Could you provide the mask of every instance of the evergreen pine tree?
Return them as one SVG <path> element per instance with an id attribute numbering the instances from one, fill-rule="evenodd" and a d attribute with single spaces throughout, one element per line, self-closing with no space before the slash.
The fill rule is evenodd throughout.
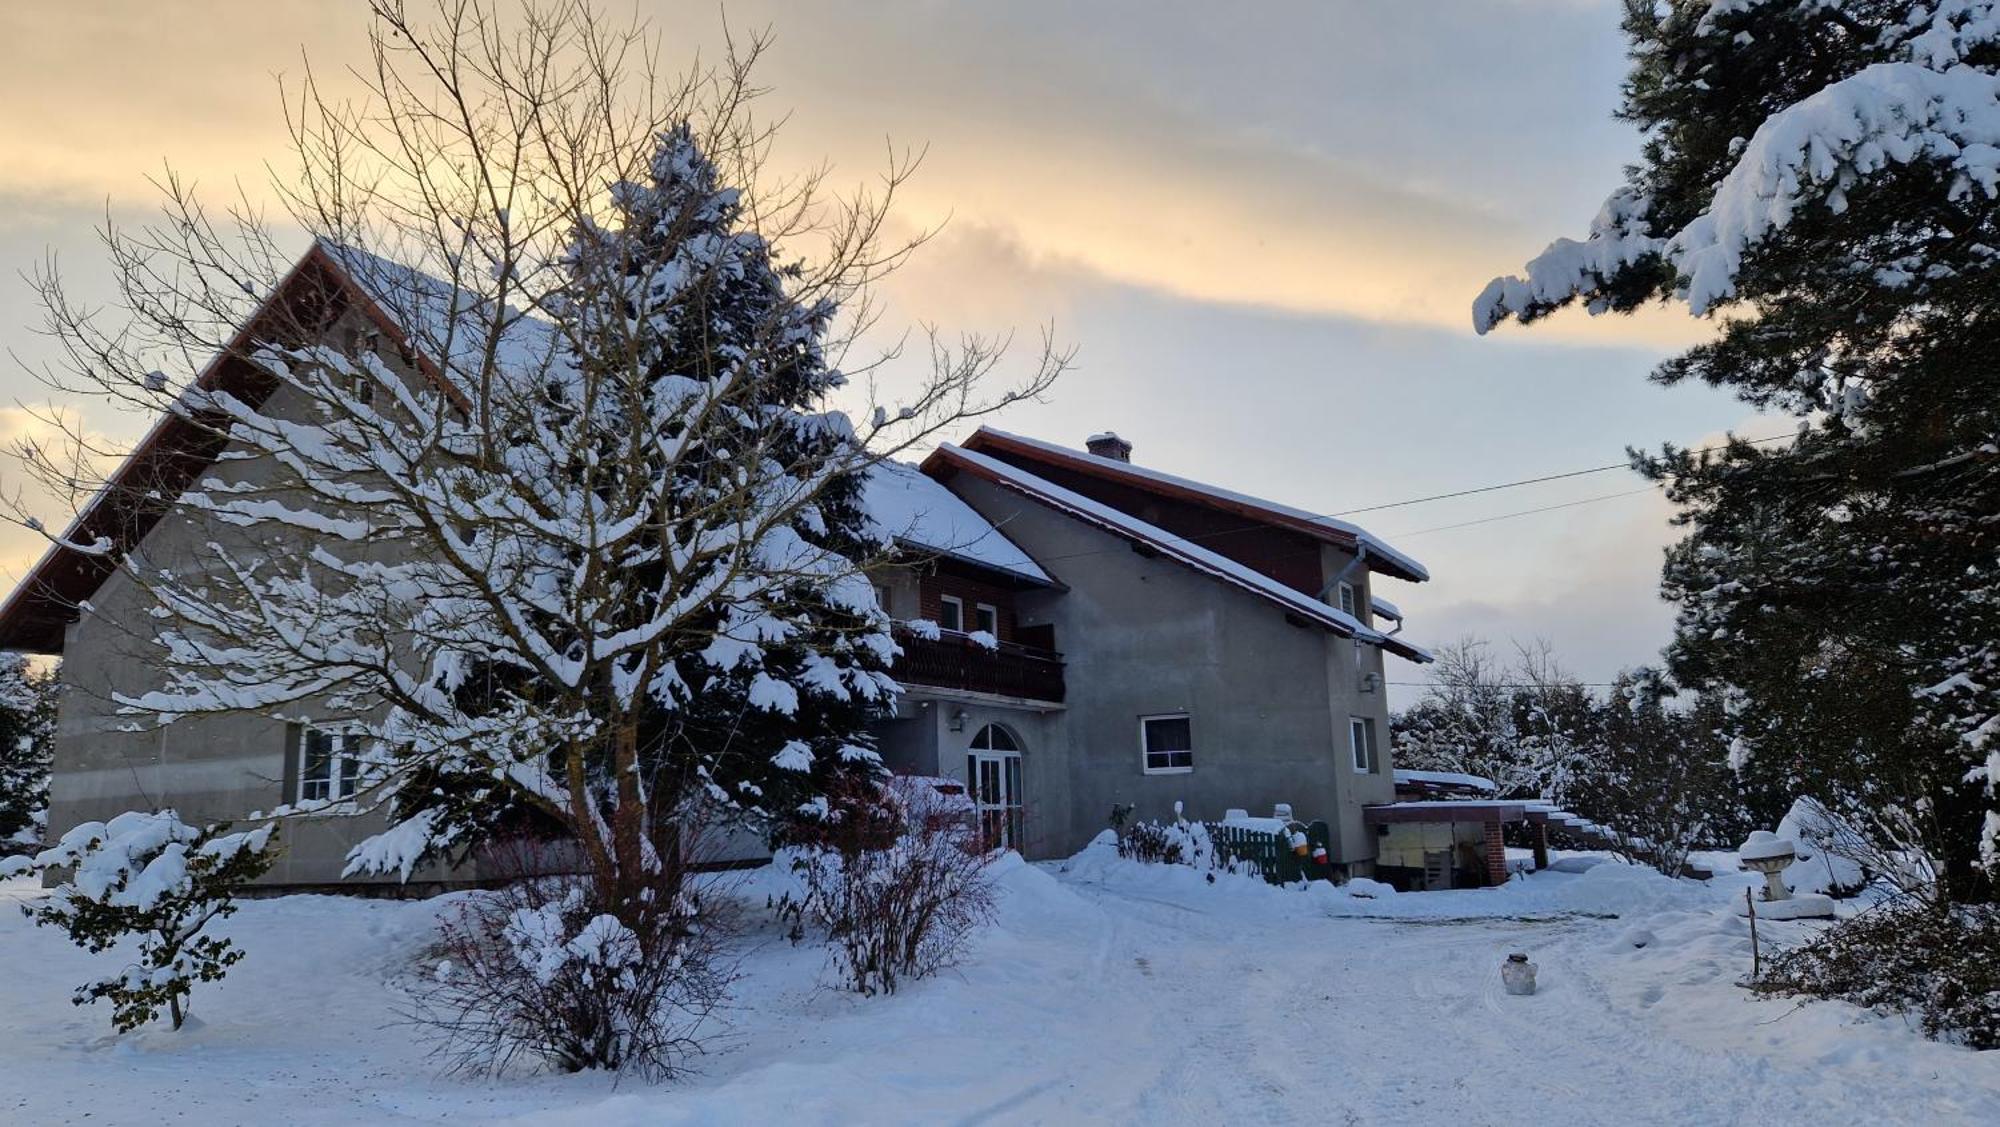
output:
<path id="1" fill-rule="evenodd" d="M 40 840 L 40 821 L 46 806 L 52 758 L 54 707 L 51 677 L 33 672 L 19 654 L 0 654 L 0 854 L 7 851 L 9 843 L 30 844 Z"/>
<path id="2" fill-rule="evenodd" d="M 1666 385 L 1694 379 L 1732 390 L 1747 403 L 1809 420 L 1783 449 L 1738 442 L 1706 456 L 1671 448 L 1637 463 L 1667 486 L 1689 534 L 1667 557 L 1663 589 L 1681 608 L 1668 658 L 1675 681 L 1720 699 L 1733 760 L 1752 782 L 1812 796 L 1869 836 L 1884 858 L 1920 850 L 1941 872 L 1922 886 L 1960 902 L 1992 900 L 2000 867 L 2000 399 L 2000 159 L 2000 14 L 1989 0 L 1943 2 L 1643 1 L 1626 6 L 1633 61 L 1621 114 L 1647 134 L 1645 152 L 1581 241 L 1558 240 L 1519 277 L 1495 280 L 1474 306 L 1481 332 L 1510 316 L 1530 322 L 1580 298 L 1593 312 L 1628 311 L 1661 298 L 1722 319 L 1718 337 L 1662 364 L 1654 377 Z"/>
<path id="3" fill-rule="evenodd" d="M 561 268 L 567 281 L 542 303 L 560 333 L 565 356 L 532 387 L 495 393 L 496 414 L 517 430 L 532 472 L 562 479 L 567 490 L 644 496 L 656 507 L 646 533 L 630 545 L 605 597 L 607 629 L 645 630 L 663 619 L 679 619 L 657 655 L 633 737 L 656 850 L 670 859 L 684 852 L 677 825 L 688 801 L 706 804 L 705 824 L 730 819 L 781 838 L 800 822 L 823 819 L 853 780 L 882 773 L 867 726 L 888 704 L 890 645 L 879 610 L 856 604 L 854 566 L 882 550 L 881 534 L 860 503 L 868 459 L 843 417 L 820 406 L 844 379 L 828 362 L 823 343 L 836 310 L 830 299 L 803 304 L 787 291 L 803 267 L 775 262 L 765 240 L 741 227 L 741 203 L 684 124 L 661 137 L 645 182 L 616 185 L 610 216 L 579 231 Z M 516 831 L 556 837 L 563 830 L 483 765 L 449 760 L 425 765 L 398 792 L 399 815 L 433 813 L 433 839 L 460 847 Z M 484 662 L 464 679 L 458 694 L 467 711 L 493 713 L 541 693 L 534 677 Z M 795 510 L 779 536 L 767 532 L 753 563 L 719 550 L 748 511 Z M 615 735 L 584 763 L 587 786 L 608 806 L 617 786 Z M 673 602 L 720 588 L 693 618 L 675 613 Z"/>

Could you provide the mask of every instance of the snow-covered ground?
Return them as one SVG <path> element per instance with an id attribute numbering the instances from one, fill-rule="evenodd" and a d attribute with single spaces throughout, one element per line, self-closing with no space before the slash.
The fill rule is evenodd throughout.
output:
<path id="1" fill-rule="evenodd" d="M 38 894 L 19 881 L 0 887 L 0 1121 L 15 1123 L 417 1123 L 495 1121 L 599 1127 L 646 1123 L 1362 1123 L 1530 1121 L 1648 1123 L 2000 1123 L 2000 1058 L 1924 1041 L 1902 1023 L 1838 1005 L 1753 1000 L 1733 984 L 1749 967 L 1747 928 L 1725 906 L 1747 878 L 1733 873 L 1703 887 L 1584 857 L 1497 890 L 1358 898 L 1322 888 L 1306 894 L 1087 853 L 1062 866 L 1003 862 L 1000 917 L 966 965 L 889 998 L 864 999 L 818 987 L 823 952 L 787 944 L 758 911 L 775 878 L 768 870 L 732 878 L 748 913 L 737 1001 L 698 1075 L 667 1085 L 530 1074 L 497 1082 L 439 1076 L 398 1016 L 394 978 L 423 946 L 440 901 L 403 903 L 306 896 L 249 902 L 227 927 L 250 953 L 223 984 L 196 992 L 197 1028 L 114 1038 L 100 1007 L 71 1008 L 66 995 L 91 960 L 54 933 L 36 930 L 8 903 Z M 1502 993 L 1496 967 L 1514 949 L 1540 964 L 1540 992 L 1524 999 Z M 1769 924 L 1766 937 L 1794 941 L 1812 924 Z"/>

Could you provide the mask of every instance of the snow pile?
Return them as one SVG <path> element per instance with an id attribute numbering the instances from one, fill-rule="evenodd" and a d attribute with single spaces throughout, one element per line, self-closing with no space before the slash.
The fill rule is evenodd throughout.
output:
<path id="1" fill-rule="evenodd" d="M 415 902 L 296 896 L 248 902 L 225 927 L 251 954 L 205 1002 L 200 1030 L 140 1034 L 108 1052 L 91 1017 L 69 1005 L 63 985 L 89 958 L 6 909 L 0 915 L 0 1053 L 9 1063 L 8 1115 L 21 1122 L 157 1123 L 164 1091 L 186 1118 L 323 1125 L 407 1120 L 619 1127 L 630 1124 L 1037 1122 L 1162 1123 L 1271 1122 L 1492 1122 L 1539 1118 L 1567 1122 L 2000 1122 L 2000 1058 L 1925 1041 L 1904 1023 L 1844 1005 L 1755 1000 L 1736 984 L 1749 970 L 1748 923 L 1721 910 L 1667 907 L 1620 921 L 1475 919 L 1421 926 L 1327 915 L 1300 892 L 1227 878 L 1181 886 L 1140 883 L 1182 867 L 1132 865 L 1116 887 L 1081 876 L 1117 877 L 1087 849 L 1063 869 L 1004 856 L 993 864 L 999 910 L 965 966 L 890 997 L 861 999 L 820 987 L 825 952 L 754 923 L 783 866 L 705 875 L 703 896 L 732 899 L 747 910 L 727 1040 L 683 1083 L 615 1085 L 607 1076 L 510 1075 L 476 1084 L 442 1075 L 397 1010 L 407 975 L 431 973 L 435 916 L 461 897 Z M 1526 951 L 1541 969 L 1535 997 L 1504 997 L 1497 966 L 1510 950 Z M 1766 950 L 1810 937 L 1819 925 L 1759 921 Z M 1376 889 L 1378 903 L 1509 897 L 1508 891 L 1396 895 Z M 1505 1084 L 1439 1084 L 1438 1059 Z M 33 900 L 40 889 L 0 884 L 0 900 Z M 1370 1082 L 1326 1087 L 1328 1070 Z"/>
<path id="2" fill-rule="evenodd" d="M 1550 871 L 1519 874 L 1501 887 L 1383 895 L 1385 886 L 1373 881 L 1353 881 L 1341 888 L 1317 881 L 1307 889 L 1320 909 L 1330 915 L 1422 920 L 1453 920 L 1504 917 L 1546 917 L 1572 915 L 1625 917 L 1664 910 L 1723 907 L 1736 888 L 1732 882 L 1718 882 L 1722 887 L 1669 878 L 1648 867 L 1606 861 L 1575 872 Z"/>
<path id="3" fill-rule="evenodd" d="M 1798 859 L 1784 870 L 1783 878 L 1788 887 L 1799 893 L 1825 893 L 1834 889 L 1856 889 L 1862 885 L 1864 876 L 1861 866 L 1848 855 L 1863 847 L 1861 840 L 1855 832 L 1840 823 L 1815 800 L 1800 797 L 1776 828 L 1778 836 L 1790 839 L 1798 844 Z"/>
<path id="4" fill-rule="evenodd" d="M 1795 855 L 1796 848 L 1792 841 L 1770 831 L 1754 830 L 1738 850 L 1738 857 L 1744 861 L 1763 861 Z"/>
<path id="5" fill-rule="evenodd" d="M 1498 793 L 1498 787 L 1492 780 L 1481 776 L 1459 772 L 1403 769 L 1395 769 L 1394 774 L 1395 784 L 1428 784 L 1465 787 L 1489 793 Z"/>

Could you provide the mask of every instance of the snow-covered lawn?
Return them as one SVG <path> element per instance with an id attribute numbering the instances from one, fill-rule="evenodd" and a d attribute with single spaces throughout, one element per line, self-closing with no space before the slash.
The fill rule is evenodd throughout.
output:
<path id="1" fill-rule="evenodd" d="M 669 1086 L 538 1074 L 494 1082 L 439 1076 L 398 1016 L 394 979 L 422 947 L 439 905 L 304 896 L 251 902 L 227 926 L 250 953 L 223 984 L 196 992 L 197 1029 L 112 1038 L 104 1011 L 67 1004 L 90 959 L 25 921 L 12 904 L 37 892 L 18 882 L 0 887 L 0 1121 L 23 1123 L 354 1123 L 502 1121 L 599 1127 L 646 1123 L 1116 1123 L 1565 1122 L 1688 1123 L 2000 1122 L 2000 1057 L 1922 1041 L 1899 1020 L 1872 1017 L 1845 1006 L 1752 1000 L 1732 984 L 1749 966 L 1746 927 L 1723 905 L 1744 879 L 1733 874 L 1703 887 L 1612 864 L 1523 878 L 1505 889 L 1381 897 L 1292 892 L 1088 853 L 1064 866 L 1003 862 L 1000 918 L 966 965 L 891 998 L 862 999 L 817 987 L 823 953 L 790 945 L 761 922 L 769 871 L 733 877 L 748 916 L 736 1004 L 699 1074 Z M 1540 993 L 1527 999 L 1502 994 L 1496 967 L 1509 950 L 1527 951 L 1540 966 Z M 1771 924 L 1767 936 L 1795 940 L 1810 924 Z"/>

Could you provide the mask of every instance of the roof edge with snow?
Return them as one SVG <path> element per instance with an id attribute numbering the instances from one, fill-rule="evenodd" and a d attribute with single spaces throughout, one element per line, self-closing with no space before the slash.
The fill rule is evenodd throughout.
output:
<path id="1" fill-rule="evenodd" d="M 1427 663 L 1433 659 L 1426 650 L 1371 628 L 1337 608 L 1161 528 L 1055 484 L 1010 463 L 958 446 L 942 443 L 925 462 L 927 470 L 938 459 L 1135 543 L 1139 543 L 1196 571 L 1250 592 L 1292 614 L 1341 635 L 1381 646 L 1414 662 Z"/>
<path id="2" fill-rule="evenodd" d="M 1178 499 L 1201 503 L 1306 534 L 1321 541 L 1365 554 L 1367 567 L 1414 583 L 1429 580 L 1429 572 L 1421 563 L 1355 524 L 1159 471 L 982 425 L 959 449 L 971 452 L 1003 451 L 1045 460 L 1098 478 L 1115 481 Z"/>

